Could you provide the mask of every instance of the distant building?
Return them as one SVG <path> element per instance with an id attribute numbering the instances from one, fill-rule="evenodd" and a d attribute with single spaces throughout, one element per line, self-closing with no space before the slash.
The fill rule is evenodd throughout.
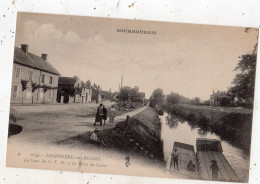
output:
<path id="1" fill-rule="evenodd" d="M 83 85 L 80 79 L 76 76 L 72 77 L 60 77 L 58 83 L 58 90 L 57 101 L 61 103 L 70 103 L 75 102 L 80 103 L 87 102 L 91 102 L 92 90 Z"/>
<path id="2" fill-rule="evenodd" d="M 47 61 L 47 54 L 42 54 L 42 56 L 37 56 L 29 52 L 28 51 L 28 45 L 22 43 L 21 48 L 15 47 L 14 53 L 13 68 L 12 86 L 11 97 L 11 103 L 56 103 L 57 92 L 58 84 L 58 79 L 60 75 L 58 71 Z"/>
<path id="3" fill-rule="evenodd" d="M 91 86 L 86 86 L 85 84 L 82 88 L 81 97 L 81 102 L 84 103 L 91 103 L 92 101 L 92 90 Z"/>
<path id="4" fill-rule="evenodd" d="M 101 93 L 101 98 L 104 100 L 111 100 L 112 98 L 112 94 L 111 89 L 108 91 L 103 91 L 103 90 L 99 93 Z"/>
<path id="5" fill-rule="evenodd" d="M 223 92 L 219 91 L 215 93 L 214 90 L 213 92 L 210 96 L 210 106 L 229 106 L 230 104 L 230 100 L 226 92 Z"/>
<path id="6" fill-rule="evenodd" d="M 144 103 L 145 95 L 145 93 L 143 92 L 137 92 L 137 93 L 129 95 L 130 100 L 133 102 L 137 102 Z"/>

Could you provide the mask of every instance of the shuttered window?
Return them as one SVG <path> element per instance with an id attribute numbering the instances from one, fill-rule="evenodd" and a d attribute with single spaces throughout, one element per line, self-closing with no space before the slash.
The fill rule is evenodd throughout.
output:
<path id="1" fill-rule="evenodd" d="M 18 87 L 19 86 L 15 85 L 13 87 L 13 98 L 17 98 L 18 94 Z"/>
<path id="2" fill-rule="evenodd" d="M 18 79 L 20 78 L 21 69 L 18 67 L 16 67 L 15 78 Z"/>

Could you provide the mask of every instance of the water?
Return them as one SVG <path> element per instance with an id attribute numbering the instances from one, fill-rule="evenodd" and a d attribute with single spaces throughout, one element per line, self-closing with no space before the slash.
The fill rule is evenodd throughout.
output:
<path id="1" fill-rule="evenodd" d="M 196 149 L 196 138 L 203 138 L 216 139 L 221 140 L 222 148 L 223 148 L 223 153 L 227 160 L 235 171 L 238 176 L 242 181 L 248 181 L 249 165 L 249 156 L 242 149 L 238 148 L 227 142 L 220 139 L 221 138 L 214 133 L 207 130 L 203 130 L 198 127 L 191 125 L 186 121 L 183 121 L 177 118 L 166 113 L 164 115 L 160 116 L 162 124 L 161 137 L 163 144 L 164 155 L 164 159 L 169 165 L 169 159 L 173 148 L 173 144 L 175 141 L 193 145 Z"/>

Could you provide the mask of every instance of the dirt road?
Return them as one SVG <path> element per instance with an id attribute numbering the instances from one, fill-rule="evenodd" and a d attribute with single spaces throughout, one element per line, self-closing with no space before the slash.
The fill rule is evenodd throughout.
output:
<path id="1" fill-rule="evenodd" d="M 67 104 L 65 105 L 45 105 L 34 107 L 36 106 L 20 106 L 12 107 L 18 115 L 18 121 L 17 123 L 23 126 L 23 130 L 20 134 L 12 136 L 8 139 L 7 158 L 7 166 L 10 167 L 35 168 L 67 171 L 88 172 L 95 172 L 111 174 L 123 174 L 139 176 L 152 176 L 159 175 L 162 177 L 173 177 L 180 178 L 178 176 L 167 173 L 162 165 L 156 162 L 151 162 L 151 160 L 140 155 L 129 153 L 120 152 L 113 149 L 104 149 L 100 150 L 97 146 L 90 144 L 84 144 L 80 142 L 73 142 L 66 144 L 58 144 L 59 140 L 64 140 L 68 138 L 88 131 L 92 131 L 95 127 L 93 124 L 96 111 L 98 104 Z M 124 120 L 127 115 L 132 116 L 146 109 L 146 107 L 142 107 L 133 111 L 121 115 L 115 118 L 116 123 L 117 122 Z M 64 160 L 54 158 L 50 158 L 50 155 L 71 155 L 74 159 L 71 161 L 76 165 L 71 165 L 70 161 L 65 161 L 68 165 L 61 164 Z M 126 156 L 131 156 L 131 167 L 125 167 L 125 161 Z M 99 161 L 92 161 L 77 159 L 82 157 L 89 158 L 95 157 L 102 159 Z M 100 129 L 112 128 L 114 126 L 96 126 Z M 89 167 L 90 162 L 94 163 L 95 167 Z M 49 162 L 43 164 L 40 163 L 44 159 Z M 108 107 L 112 104 L 111 103 L 104 103 Z M 150 172 L 146 172 L 148 168 Z"/>
<path id="2" fill-rule="evenodd" d="M 63 105 L 59 105 L 33 106 L 18 106 L 12 107 L 18 114 L 18 121 L 17 123 L 23 127 L 23 131 L 18 135 L 10 137 L 10 141 L 17 141 L 25 143 L 33 143 L 48 144 L 53 143 L 84 132 L 91 131 L 95 128 L 93 125 L 95 118 L 96 109 L 98 105 L 96 104 L 67 104 Z M 125 119 L 127 115 L 132 116 L 144 110 L 147 107 L 145 106 L 135 110 L 121 115 L 116 117 L 115 120 L 116 123 L 121 121 Z M 113 128 L 107 120 L 107 126 L 98 126 L 99 129 Z M 108 107 L 113 104 L 108 102 L 104 104 Z"/>

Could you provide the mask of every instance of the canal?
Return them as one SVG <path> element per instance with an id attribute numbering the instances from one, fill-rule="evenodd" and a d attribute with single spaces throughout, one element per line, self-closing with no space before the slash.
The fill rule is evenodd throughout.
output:
<path id="1" fill-rule="evenodd" d="M 161 138 L 163 142 L 164 159 L 169 167 L 170 155 L 173 148 L 173 144 L 175 141 L 193 145 L 196 151 L 196 138 L 202 138 L 217 139 L 221 141 L 222 146 L 224 155 L 242 182 L 248 182 L 249 164 L 249 156 L 246 152 L 241 149 L 236 147 L 228 142 L 223 140 L 216 134 L 206 129 L 202 129 L 196 126 L 190 124 L 186 121 L 184 121 L 174 116 L 164 112 L 164 115 L 160 117 L 162 125 L 161 132 Z"/>

